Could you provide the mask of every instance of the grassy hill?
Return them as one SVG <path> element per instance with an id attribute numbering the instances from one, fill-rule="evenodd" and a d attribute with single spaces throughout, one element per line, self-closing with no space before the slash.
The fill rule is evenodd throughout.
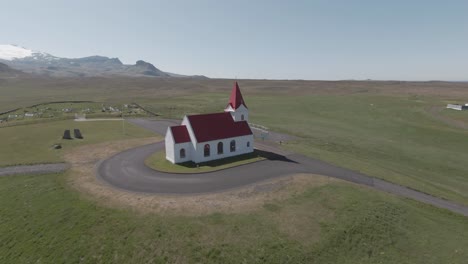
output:
<path id="1" fill-rule="evenodd" d="M 0 141 L 0 167 L 15 165 L 62 162 L 63 151 L 78 146 L 108 141 L 135 138 L 149 137 L 156 136 L 152 132 L 145 130 L 130 123 L 119 121 L 85 122 L 76 122 L 72 120 L 51 122 L 0 128 L 0 138 L 5 139 Z M 62 138 L 65 129 L 71 130 L 72 135 L 75 128 L 80 129 L 84 139 L 65 140 Z M 55 144 L 62 144 L 62 149 L 56 150 L 51 147 Z"/>

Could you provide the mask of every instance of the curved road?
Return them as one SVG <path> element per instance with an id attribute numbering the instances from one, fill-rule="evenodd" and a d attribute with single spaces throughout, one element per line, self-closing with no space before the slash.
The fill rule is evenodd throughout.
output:
<path id="1" fill-rule="evenodd" d="M 468 216 L 468 207 L 413 190 L 402 186 L 367 176 L 357 172 L 335 166 L 319 160 L 309 158 L 302 155 L 282 153 L 282 155 L 273 153 L 279 150 L 273 146 L 259 142 L 255 143 L 257 148 L 261 149 L 268 158 L 267 160 L 215 172 L 199 174 L 172 174 L 155 171 L 144 164 L 144 160 L 153 153 L 164 148 L 164 141 L 127 150 L 101 162 L 97 168 L 97 176 L 101 179 L 115 187 L 129 191 L 147 193 L 170 194 L 196 194 L 222 191 L 252 184 L 264 180 L 300 173 L 306 173 L 317 174 L 332 177 L 367 186 L 380 190 L 413 199 Z M 174 121 L 154 121 L 138 119 L 128 121 L 161 134 Z"/>

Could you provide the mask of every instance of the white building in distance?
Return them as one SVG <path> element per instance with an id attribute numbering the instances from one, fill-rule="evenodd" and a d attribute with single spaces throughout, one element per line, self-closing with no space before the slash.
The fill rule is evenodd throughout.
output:
<path id="1" fill-rule="evenodd" d="M 446 108 L 456 110 L 468 110 L 468 104 L 463 105 L 455 104 L 448 104 Z"/>
<path id="2" fill-rule="evenodd" d="M 241 93 L 237 81 L 232 90 L 229 102 L 224 112 L 218 113 L 194 115 L 189 115 L 184 117 L 181 125 L 169 127 L 166 133 L 165 139 L 166 159 L 173 163 L 181 163 L 191 161 L 199 163 L 250 153 L 254 151 L 254 139 L 253 134 L 247 121 L 249 112 Z"/>

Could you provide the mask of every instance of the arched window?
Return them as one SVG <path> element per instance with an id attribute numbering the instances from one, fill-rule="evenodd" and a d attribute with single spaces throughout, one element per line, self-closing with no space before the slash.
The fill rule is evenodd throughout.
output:
<path id="1" fill-rule="evenodd" d="M 210 146 L 209 144 L 205 144 L 204 149 L 204 156 L 206 157 L 210 156 Z"/>
<path id="2" fill-rule="evenodd" d="M 248 149 L 250 146 L 250 142 L 248 140 L 247 145 Z"/>
<path id="3" fill-rule="evenodd" d="M 235 152 L 236 150 L 236 144 L 235 140 L 232 140 L 230 143 L 230 150 L 231 152 Z"/>
<path id="4" fill-rule="evenodd" d="M 241 120 L 244 121 L 244 115 L 242 113 L 241 118 Z"/>
<path id="5" fill-rule="evenodd" d="M 183 148 L 181 149 L 180 150 L 180 158 L 182 159 L 186 157 L 186 153 L 184 148 Z"/>
<path id="6" fill-rule="evenodd" d="M 223 154 L 223 143 L 221 142 L 219 142 L 217 146 L 217 153 L 219 154 Z"/>

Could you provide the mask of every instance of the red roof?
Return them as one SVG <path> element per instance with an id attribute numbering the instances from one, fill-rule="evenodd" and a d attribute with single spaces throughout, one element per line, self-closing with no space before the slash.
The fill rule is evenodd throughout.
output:
<path id="1" fill-rule="evenodd" d="M 196 138 L 198 142 L 205 142 L 215 140 L 230 138 L 248 135 L 252 135 L 252 132 L 247 122 L 243 121 L 235 122 L 229 112 L 225 112 L 223 113 L 205 114 L 199 115 L 195 115 L 187 116 L 188 120 L 190 123 Z"/>
<path id="2" fill-rule="evenodd" d="M 236 81 L 232 90 L 229 101 L 229 106 L 230 104 L 233 109 L 236 109 L 240 107 L 240 105 L 244 105 L 247 108 L 239 88 L 237 81 Z"/>
<path id="3" fill-rule="evenodd" d="M 175 143 L 183 143 L 190 142 L 191 140 L 187 129 L 185 125 L 180 125 L 178 126 L 174 126 L 170 127 Z"/>

